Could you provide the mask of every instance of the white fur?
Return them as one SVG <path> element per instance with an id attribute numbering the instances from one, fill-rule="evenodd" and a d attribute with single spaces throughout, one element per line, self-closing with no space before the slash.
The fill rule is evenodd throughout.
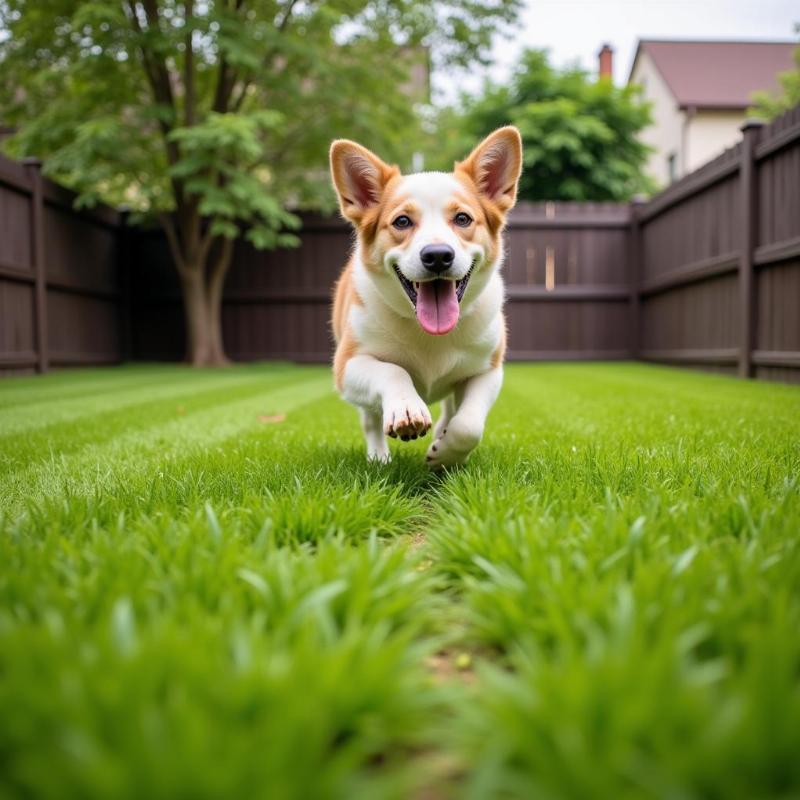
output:
<path id="1" fill-rule="evenodd" d="M 435 468 L 463 462 L 481 439 L 487 415 L 502 385 L 502 366 L 492 367 L 492 357 L 504 337 L 502 310 L 504 290 L 499 263 L 487 264 L 483 246 L 463 241 L 452 229 L 444 209 L 454 194 L 465 194 L 465 189 L 453 176 L 443 173 L 424 173 L 405 176 L 399 189 L 422 209 L 422 218 L 408 247 L 388 250 L 380 275 L 366 269 L 358 252 L 353 261 L 353 282 L 363 304 L 351 304 L 348 321 L 359 344 L 358 354 L 349 359 L 344 370 L 342 396 L 360 409 L 369 458 L 389 460 L 385 435 L 424 435 L 432 424 L 427 404 L 444 399 L 443 410 L 426 461 Z M 413 306 L 393 270 L 396 263 L 408 280 L 417 281 L 431 278 L 420 262 L 420 249 L 431 243 L 447 243 L 456 251 L 455 261 L 445 277 L 461 279 L 474 264 L 474 269 L 461 304 L 458 325 L 449 333 L 441 337 L 427 334 L 418 323 Z"/>

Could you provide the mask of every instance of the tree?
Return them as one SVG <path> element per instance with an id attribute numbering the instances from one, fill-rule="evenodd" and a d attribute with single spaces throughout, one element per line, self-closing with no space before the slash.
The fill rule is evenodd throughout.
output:
<path id="1" fill-rule="evenodd" d="M 500 126 L 514 123 L 523 135 L 525 167 L 519 189 L 520 197 L 528 200 L 621 201 L 654 188 L 643 171 L 649 149 L 638 138 L 638 134 L 650 121 L 649 108 L 641 99 L 638 87 L 615 87 L 609 79 L 594 80 L 578 67 L 558 71 L 549 64 L 546 51 L 525 51 L 508 87 L 488 84 L 478 98 L 461 97 L 461 110 L 448 109 L 439 120 L 439 129 L 450 133 L 441 146 L 441 167 L 468 150 L 470 144 Z"/>
<path id="2" fill-rule="evenodd" d="M 777 78 L 781 88 L 779 92 L 773 93 L 766 91 L 755 91 L 751 97 L 753 105 L 748 111 L 748 115 L 764 119 L 771 120 L 799 104 L 800 104 L 800 45 L 793 51 L 794 68 L 778 74 Z M 800 26 L 796 26 L 799 31 Z"/>
<path id="3" fill-rule="evenodd" d="M 427 43 L 440 62 L 465 63 L 483 53 L 495 27 L 514 18 L 520 0 L 469 1 L 365 0 L 0 0 L 0 106 L 5 124 L 15 125 L 18 133 L 5 143 L 12 155 L 42 157 L 46 173 L 77 191 L 79 204 L 103 202 L 131 207 L 134 221 L 155 220 L 163 227 L 182 289 L 187 329 L 187 360 L 196 365 L 225 363 L 220 320 L 222 291 L 235 240 L 242 235 L 261 249 L 293 244 L 297 218 L 285 209 L 331 204 L 327 167 L 327 144 L 334 136 L 352 136 L 398 160 L 406 157 L 419 127 L 409 92 L 397 90 L 407 79 L 409 61 Z"/>

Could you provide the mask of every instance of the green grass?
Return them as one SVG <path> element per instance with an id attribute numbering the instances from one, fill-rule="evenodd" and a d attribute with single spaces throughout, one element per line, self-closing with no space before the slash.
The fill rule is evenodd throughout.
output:
<path id="1" fill-rule="evenodd" d="M 82 371 L 0 382 L 0 797 L 383 798 L 800 798 L 800 389 L 637 365 L 512 365 L 483 443 L 466 468 L 432 476 L 422 465 L 425 441 L 393 445 L 396 460 L 388 466 L 366 464 L 355 413 L 332 394 L 328 370 L 281 365 L 240 367 L 220 372 L 154 366 Z"/>

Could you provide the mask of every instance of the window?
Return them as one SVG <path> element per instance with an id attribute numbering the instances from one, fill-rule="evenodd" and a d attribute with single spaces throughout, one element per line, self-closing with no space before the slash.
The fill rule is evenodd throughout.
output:
<path id="1" fill-rule="evenodd" d="M 674 151 L 668 155 L 667 159 L 667 163 L 668 175 L 670 183 L 674 182 L 678 179 L 677 168 L 677 155 Z"/>

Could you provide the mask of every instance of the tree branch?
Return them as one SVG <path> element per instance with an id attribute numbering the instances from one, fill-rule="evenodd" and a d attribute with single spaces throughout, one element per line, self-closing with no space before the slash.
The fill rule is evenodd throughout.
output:
<path id="1" fill-rule="evenodd" d="M 220 253 L 212 266 L 208 284 L 210 297 L 218 296 L 221 297 L 224 280 L 230 266 L 232 259 L 234 240 L 222 236 Z"/>
<path id="2" fill-rule="evenodd" d="M 289 20 L 296 5 L 299 0 L 290 0 L 282 17 L 280 21 L 276 24 L 276 28 L 280 33 L 284 32 Z"/>
<path id="3" fill-rule="evenodd" d="M 176 111 L 173 88 L 170 73 L 165 61 L 156 59 L 153 52 L 142 46 L 141 50 L 156 101 L 170 108 L 173 113 L 173 120 Z M 158 9 L 155 0 L 142 0 L 149 31 L 159 31 Z M 141 27 L 136 10 L 136 0 L 128 0 L 132 11 L 134 24 L 140 34 L 145 33 Z M 172 126 L 162 120 L 162 124 L 170 130 Z"/>
<path id="4" fill-rule="evenodd" d="M 279 20 L 275 24 L 275 28 L 280 33 L 284 33 L 292 15 L 293 11 L 299 0 L 290 0 Z M 242 81 L 239 92 L 235 100 L 231 104 L 231 109 L 235 112 L 239 111 L 246 97 L 248 90 L 252 84 L 252 77 L 248 77 Z M 274 48 L 265 55 L 262 63 L 266 67 L 270 58 L 274 55 Z"/>
<path id="5" fill-rule="evenodd" d="M 218 113 L 226 113 L 229 109 L 230 100 L 237 78 L 236 72 L 228 63 L 224 54 L 220 50 L 219 63 L 219 69 L 212 107 L 212 110 Z M 234 14 L 238 14 L 243 5 L 244 0 L 236 0 L 233 10 Z"/>
<path id="6" fill-rule="evenodd" d="M 234 71 L 229 66 L 224 56 L 220 56 L 220 62 L 218 76 L 212 110 L 218 113 L 223 114 L 227 112 L 232 89 L 236 79 Z"/>
<path id="7" fill-rule="evenodd" d="M 207 222 L 207 228 L 205 233 L 200 242 L 198 250 L 198 259 L 199 263 L 204 264 L 207 258 L 215 237 L 212 233 L 214 218 L 212 217 Z"/>
<path id="8" fill-rule="evenodd" d="M 154 100 L 157 104 L 166 105 L 171 111 L 174 122 L 176 111 L 169 72 L 165 63 L 156 61 L 153 53 L 145 46 L 144 42 L 140 42 L 139 49 L 146 76 L 150 85 Z M 158 122 L 163 136 L 168 166 L 172 166 L 180 159 L 180 153 L 177 144 L 168 139 L 173 127 L 171 123 L 159 116 Z M 146 34 L 142 26 L 139 19 L 136 0 L 128 0 L 128 6 L 134 31 L 141 37 Z M 151 0 L 144 0 L 145 15 L 148 21 L 148 29 L 158 26 L 157 9 Z M 183 201 L 183 189 L 182 182 L 172 178 L 172 183 L 176 204 L 180 206 Z"/>
<path id="9" fill-rule="evenodd" d="M 235 113 L 239 112 L 246 97 L 247 92 L 253 82 L 249 79 L 244 79 L 240 85 L 240 90 L 237 97 L 233 99 L 230 105 L 231 110 Z"/>
<path id="10" fill-rule="evenodd" d="M 180 245 L 176 230 L 171 216 L 166 212 L 158 215 L 159 221 L 165 233 L 173 260 L 177 270 L 180 276 L 187 277 L 190 271 L 187 267 Z"/>
<path id="11" fill-rule="evenodd" d="M 192 126 L 195 121 L 195 85 L 192 23 L 193 19 L 193 0 L 188 0 L 185 4 L 185 22 L 186 28 L 184 66 L 184 118 L 186 127 Z"/>

